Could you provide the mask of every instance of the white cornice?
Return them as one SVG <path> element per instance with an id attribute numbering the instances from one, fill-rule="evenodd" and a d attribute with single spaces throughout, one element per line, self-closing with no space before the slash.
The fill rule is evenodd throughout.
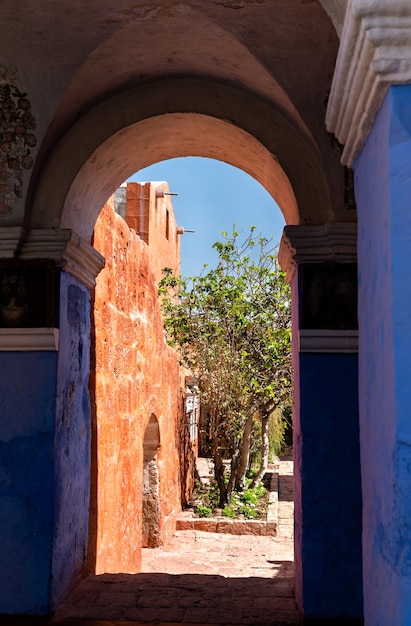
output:
<path id="1" fill-rule="evenodd" d="M 389 86 L 393 84 L 405 84 L 411 82 L 411 0 L 351 0 L 347 11 L 327 110 L 326 121 L 327 130 L 335 134 L 344 147 L 341 161 L 345 165 L 351 166 L 362 147 Z"/>
<path id="2" fill-rule="evenodd" d="M 89 244 L 69 229 L 39 229 L 31 230 L 28 236 L 23 237 L 24 233 L 22 228 L 18 227 L 0 228 L 0 259 L 13 259 L 17 250 L 19 249 L 18 259 L 25 260 L 49 259 L 64 270 L 76 277 L 87 287 L 91 289 L 95 286 L 95 279 L 105 263 L 104 257 Z M 0 351 L 58 351 L 59 330 L 55 328 L 0 328 Z"/>
<path id="3" fill-rule="evenodd" d="M 60 267 L 77 278 L 90 289 L 94 288 L 96 277 L 106 263 L 104 257 L 87 242 L 70 229 L 33 229 L 23 240 L 23 229 L 20 227 L 4 228 L 0 229 L 0 258 L 14 258 L 16 252 L 22 241 L 24 242 L 18 256 L 22 260 L 51 259 Z"/>
<path id="4" fill-rule="evenodd" d="M 16 250 L 24 232 L 22 226 L 18 226 L 14 227 L 0 227 L 0 258 L 13 258 L 15 251 Z"/>
<path id="5" fill-rule="evenodd" d="M 299 352 L 318 353 L 358 353 L 358 330 L 332 330 L 322 329 L 318 330 L 306 329 L 299 329 Z"/>
<path id="6" fill-rule="evenodd" d="M 34 229 L 29 232 L 19 256 L 23 260 L 32 260 L 41 258 L 46 259 L 51 259 L 59 263 L 72 236 L 72 232 L 68 229 Z"/>
<path id="7" fill-rule="evenodd" d="M 97 250 L 79 236 L 72 232 L 72 236 L 66 247 L 63 257 L 67 264 L 63 269 L 76 277 L 90 289 L 94 288 L 96 284 L 96 277 L 105 264 L 105 259 Z"/>
<path id="8" fill-rule="evenodd" d="M 25 351 L 58 351 L 58 345 L 59 331 L 55 328 L 0 328 L 0 351 Z"/>
<path id="9" fill-rule="evenodd" d="M 317 226 L 309 226 L 289 225 L 284 228 L 278 256 L 280 265 L 287 276 L 287 281 L 291 282 L 297 265 L 304 263 L 318 263 L 326 261 L 351 262 L 357 262 L 357 223 L 333 223 Z"/>

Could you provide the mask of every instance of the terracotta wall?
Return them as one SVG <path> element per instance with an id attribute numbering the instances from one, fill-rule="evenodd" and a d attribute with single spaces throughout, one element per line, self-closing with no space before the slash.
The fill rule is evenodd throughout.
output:
<path id="1" fill-rule="evenodd" d="M 98 275 L 94 306 L 95 348 L 95 373 L 91 379 L 94 416 L 92 508 L 90 535 L 90 557 L 96 564 L 96 572 L 138 572 L 141 566 L 142 516 L 143 441 L 146 427 L 153 415 L 159 422 L 160 445 L 156 459 L 159 476 L 159 526 L 158 535 L 160 543 L 166 543 L 174 532 L 176 515 L 181 508 L 180 501 L 181 495 L 178 444 L 182 406 L 178 364 L 174 353 L 165 343 L 154 272 L 149 257 L 157 257 L 158 266 L 169 265 L 170 247 L 155 246 L 156 235 L 150 243 L 151 249 L 121 217 L 115 213 L 111 202 L 104 207 L 95 226 L 94 245 L 106 258 L 106 268 Z M 172 262 L 179 253 L 177 249 L 173 249 Z M 172 215 L 174 233 L 176 228 Z"/>
<path id="2" fill-rule="evenodd" d="M 152 268 L 157 281 L 162 278 L 162 267 L 170 267 L 179 274 L 180 268 L 180 236 L 174 216 L 169 187 L 166 182 L 155 182 L 139 183 L 127 183 L 126 200 L 126 213 L 125 218 L 128 225 L 135 230 L 148 245 L 148 252 Z"/>

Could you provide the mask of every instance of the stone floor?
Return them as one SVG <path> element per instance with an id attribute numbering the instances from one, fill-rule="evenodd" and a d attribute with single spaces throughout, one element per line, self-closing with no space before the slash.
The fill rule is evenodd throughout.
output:
<path id="1" fill-rule="evenodd" d="M 134 626 L 138 625 L 167 626 L 182 624 L 189 626 L 209 625 L 218 626 L 292 626 L 300 623 L 294 599 L 293 578 L 293 518 L 292 461 L 287 458 L 279 462 L 279 492 L 278 533 L 276 537 L 223 535 L 191 530 L 177 531 L 170 544 L 163 549 L 143 549 L 143 572 L 137 575 L 109 574 L 88 577 L 76 590 L 52 621 L 53 626 Z"/>

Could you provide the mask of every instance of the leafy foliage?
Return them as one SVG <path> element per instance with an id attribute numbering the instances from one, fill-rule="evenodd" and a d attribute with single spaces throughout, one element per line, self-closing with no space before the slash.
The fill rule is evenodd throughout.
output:
<path id="1" fill-rule="evenodd" d="M 199 516 L 200 517 L 211 517 L 212 513 L 212 509 L 211 508 L 204 505 L 199 504 L 196 509 L 197 513 Z"/>
<path id="2" fill-rule="evenodd" d="M 246 479 L 247 487 L 242 493 L 233 493 L 228 504 L 220 511 L 224 517 L 235 518 L 241 516 L 247 519 L 260 518 L 266 515 L 268 503 L 268 491 L 264 485 L 260 484 L 255 488 L 249 487 L 253 478 L 249 475 Z M 195 511 L 199 517 L 210 517 L 218 508 L 218 486 L 216 481 L 211 480 L 208 486 L 199 481 L 196 485 L 195 494 Z"/>
<path id="3" fill-rule="evenodd" d="M 291 405 L 284 402 L 282 406 L 278 407 L 271 412 L 269 416 L 268 425 L 269 453 L 269 462 L 272 462 L 275 457 L 281 454 L 285 447 L 292 444 L 289 438 L 289 431 L 291 428 Z M 253 427 L 253 435 L 250 450 L 250 467 L 255 468 L 261 463 L 261 420 L 254 420 Z"/>
<path id="4" fill-rule="evenodd" d="M 234 476 L 246 421 L 256 415 L 267 417 L 275 408 L 290 403 L 291 385 L 291 312 L 289 287 L 277 263 L 276 249 L 271 240 L 255 236 L 253 227 L 242 243 L 236 231 L 230 236 L 222 232 L 223 240 L 213 244 L 219 255 L 217 267 L 196 277 L 175 277 L 171 269 L 165 268 L 159 288 L 168 342 L 177 349 L 181 364 L 196 375 L 201 395 L 202 406 L 210 417 L 210 427 L 216 479 L 220 490 L 220 506 L 226 505 L 235 482 Z M 223 458 L 232 458 L 232 474 L 228 484 L 224 478 Z"/>

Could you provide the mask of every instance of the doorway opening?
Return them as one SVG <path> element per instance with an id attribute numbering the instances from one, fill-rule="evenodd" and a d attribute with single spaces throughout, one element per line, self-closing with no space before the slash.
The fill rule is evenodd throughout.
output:
<path id="1" fill-rule="evenodd" d="M 144 230 L 145 238 L 139 245 L 129 227 L 130 217 L 118 211 L 103 209 L 102 216 L 108 226 L 103 231 L 99 220 L 96 226 L 95 241 L 106 258 L 105 274 L 111 275 L 100 296 L 96 288 L 96 335 L 103 339 L 97 355 L 112 354 L 107 362 L 101 361 L 101 370 L 96 377 L 98 386 L 112 368 L 113 378 L 97 395 L 107 405 L 121 411 L 117 427 L 119 445 L 115 445 L 114 414 L 112 409 L 103 416 L 108 428 L 101 423 L 96 430 L 103 436 L 98 468 L 102 498 L 107 484 L 117 479 L 117 493 L 95 507 L 100 512 L 99 541 L 106 551 L 97 550 L 100 560 L 96 584 L 102 577 L 111 576 L 114 584 L 123 572 L 131 572 L 126 560 L 135 556 L 127 547 L 126 526 L 136 520 L 141 536 L 142 567 L 136 562 L 130 589 L 142 580 L 147 581 L 145 608 L 166 610 L 164 597 L 160 606 L 150 590 L 159 587 L 167 599 L 170 595 L 161 585 L 165 575 L 174 582 L 182 602 L 204 604 L 212 581 L 223 576 L 227 585 L 221 584 L 219 593 L 214 589 L 214 608 L 220 612 L 224 597 L 233 595 L 235 586 L 241 584 L 250 604 L 267 599 L 267 604 L 272 604 L 276 585 L 282 588 L 282 602 L 291 613 L 296 610 L 293 595 L 293 536 L 292 459 L 282 460 L 277 492 L 279 525 L 278 537 L 256 537 L 180 531 L 166 543 L 161 530 L 169 516 L 163 509 L 178 480 L 166 466 L 173 463 L 167 438 L 174 427 L 165 408 L 145 410 L 168 393 L 162 368 L 165 362 L 165 353 L 154 355 L 158 319 L 151 316 L 155 293 L 150 285 L 148 265 L 137 264 L 137 272 L 129 262 L 139 247 L 146 249 L 160 244 L 149 228 Z M 246 230 L 257 221 L 258 232 L 280 239 L 283 220 L 271 197 L 264 191 L 254 179 L 247 180 L 250 189 L 241 188 L 241 179 L 248 176 L 228 165 L 201 158 L 193 159 L 194 169 L 190 169 L 188 159 L 180 158 L 181 175 L 190 181 L 198 198 L 190 197 L 188 211 L 182 224 L 197 231 L 180 238 L 183 257 L 185 242 L 197 242 L 209 230 L 209 250 L 221 231 L 232 227 L 234 221 L 243 211 L 243 221 L 237 228 Z M 174 222 L 164 198 L 173 192 L 172 202 L 180 224 L 179 203 L 186 194 L 179 180 L 164 183 L 140 183 L 145 195 L 151 185 L 154 205 L 153 222 L 162 238 L 166 239 L 164 225 L 169 214 L 169 246 L 175 239 Z M 124 513 L 113 526 L 113 517 L 106 513 L 115 500 Z M 171 179 L 170 175 L 147 175 L 138 173 L 133 180 Z M 190 591 L 190 601 L 183 598 L 191 581 L 185 575 L 197 577 L 196 592 Z M 203 197 L 214 184 L 218 199 L 207 196 L 208 210 L 202 204 Z M 185 273 L 197 273 L 208 259 L 204 258 L 198 270 L 183 262 Z M 133 373 L 130 354 L 135 349 L 138 356 L 137 370 Z M 140 511 L 132 509 L 131 498 L 138 496 L 142 504 Z M 185 546 L 185 553 L 174 543 L 180 536 Z M 155 360 L 153 371 L 145 372 L 146 364 Z M 119 389 L 115 402 L 108 401 L 115 388 Z M 139 452 L 133 439 L 139 439 L 141 459 L 137 462 Z M 128 324 L 128 317 L 135 320 L 136 332 Z M 200 169 L 207 164 L 209 179 Z M 98 325 L 105 326 L 104 339 L 99 331 Z M 140 606 L 135 617 L 145 617 Z M 167 617 L 173 615 L 172 598 Z M 115 306 L 109 302 L 114 295 L 116 299 Z M 139 393 L 138 400 L 133 400 L 133 393 Z M 263 201 L 262 216 L 257 215 Z M 163 193 L 157 193 L 157 185 L 161 186 Z M 210 618 L 216 624 L 215 611 Z M 132 402 L 140 403 L 137 411 Z M 113 244 L 118 232 L 118 245 Z M 250 206 L 255 206 L 251 217 Z"/>

